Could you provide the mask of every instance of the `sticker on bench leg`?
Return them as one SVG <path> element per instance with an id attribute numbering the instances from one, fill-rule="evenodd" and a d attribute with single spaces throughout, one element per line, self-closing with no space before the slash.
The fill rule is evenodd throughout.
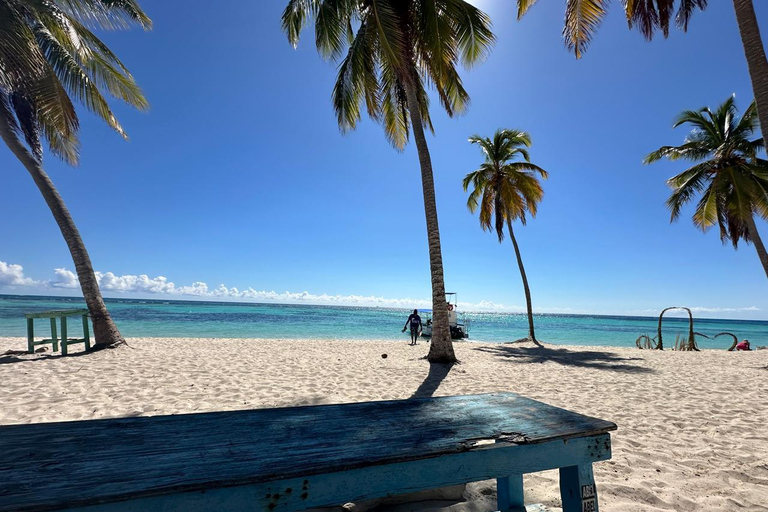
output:
<path id="1" fill-rule="evenodd" d="M 596 496 L 597 496 L 595 484 L 588 484 L 586 485 L 582 485 L 582 490 L 581 494 L 582 502 L 582 512 L 597 512 L 597 505 Z"/>

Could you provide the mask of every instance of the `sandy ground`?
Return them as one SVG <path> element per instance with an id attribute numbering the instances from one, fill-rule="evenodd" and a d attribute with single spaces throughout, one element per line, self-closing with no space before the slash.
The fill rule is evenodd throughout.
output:
<path id="1" fill-rule="evenodd" d="M 44 355 L 0 356 L 0 423 L 6 424 L 330 403 L 503 391 L 512 391 L 554 405 L 615 422 L 620 427 L 613 437 L 613 459 L 595 465 L 601 511 L 701 511 L 768 510 L 768 350 L 745 353 L 710 351 L 695 353 L 595 347 L 581 347 L 456 344 L 460 364 L 445 372 L 421 359 L 428 352 L 426 343 L 411 348 L 404 342 L 200 339 L 131 339 L 131 348 L 65 357 Z M 525 476 L 526 502 L 560 507 L 556 471 Z M 460 509 L 480 512 L 494 506 L 490 488 L 474 487 L 473 501 Z M 0 352 L 25 349 L 24 340 L 0 338 Z"/>

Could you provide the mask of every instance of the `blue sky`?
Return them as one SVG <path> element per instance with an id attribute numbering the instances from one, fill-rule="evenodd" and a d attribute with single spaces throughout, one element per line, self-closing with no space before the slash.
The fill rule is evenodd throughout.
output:
<path id="1" fill-rule="evenodd" d="M 417 157 L 412 145 L 400 154 L 389 146 L 379 125 L 365 119 L 355 133 L 340 134 L 329 101 L 337 67 L 318 58 L 310 31 L 295 52 L 278 27 L 284 1 L 244 2 L 231 0 L 212 3 L 142 2 L 154 22 L 154 30 L 107 33 L 102 36 L 130 68 L 152 104 L 149 113 L 136 112 L 116 103 L 115 111 L 132 139 L 126 143 L 87 113 L 82 113 L 82 164 L 73 169 L 47 155 L 46 168 L 65 199 L 86 242 L 106 296 L 183 297 L 394 305 L 421 304 L 430 297 L 428 258 Z M 694 306 L 702 316 L 768 319 L 765 276 L 752 246 L 722 246 L 715 231 L 703 234 L 692 227 L 689 210 L 678 223 L 669 224 L 665 179 L 683 169 L 676 162 L 642 166 L 642 156 L 661 145 L 681 143 L 687 131 L 670 127 L 679 110 L 717 104 L 734 92 L 742 109 L 753 97 L 731 2 L 711 2 L 707 11 L 695 15 L 687 34 L 676 31 L 651 43 L 627 29 L 618 0 L 584 58 L 577 62 L 561 43 L 564 1 L 542 0 L 518 23 L 510 0 L 477 0 L 492 17 L 498 41 L 486 63 L 462 74 L 473 102 L 467 115 L 450 120 L 433 101 L 435 136 L 428 139 L 434 165 L 447 288 L 460 292 L 461 301 L 477 307 L 520 310 L 525 302 L 510 243 L 499 244 L 467 210 L 460 180 L 483 160 L 480 152 L 465 141 L 473 133 L 489 135 L 499 127 L 522 128 L 533 135 L 532 160 L 550 172 L 538 217 L 517 232 L 537 312 L 648 314 L 670 305 Z M 0 196 L 0 293 L 77 294 L 65 243 L 32 180 L 6 148 L 0 148 L 0 165 L 5 171 Z M 768 5 L 755 2 L 764 37 L 768 32 Z M 768 238 L 768 225 L 759 222 L 764 238 Z"/>

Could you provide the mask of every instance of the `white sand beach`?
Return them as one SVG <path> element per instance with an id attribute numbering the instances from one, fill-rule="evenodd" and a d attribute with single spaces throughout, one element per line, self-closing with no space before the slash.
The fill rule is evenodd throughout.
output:
<path id="1" fill-rule="evenodd" d="M 613 459 L 595 466 L 602 511 L 699 511 L 768 510 L 768 350 L 749 352 L 703 351 L 698 353 L 645 351 L 627 348 L 547 346 L 541 349 L 526 345 L 456 344 L 456 353 L 461 362 L 446 373 L 420 359 L 427 353 L 427 343 L 410 348 L 405 342 L 212 339 L 130 339 L 130 348 L 66 357 L 39 355 L 0 356 L 0 424 L 41 422 L 347 402 L 502 391 L 511 391 L 557 406 L 615 422 L 620 428 L 613 436 Z M 556 472 L 545 472 L 525 477 L 526 501 L 557 508 L 560 504 Z M 25 341 L 17 338 L 0 338 L 0 352 L 25 349 Z M 483 499 L 463 508 L 478 512 L 492 505 L 492 496 L 476 495 Z"/>

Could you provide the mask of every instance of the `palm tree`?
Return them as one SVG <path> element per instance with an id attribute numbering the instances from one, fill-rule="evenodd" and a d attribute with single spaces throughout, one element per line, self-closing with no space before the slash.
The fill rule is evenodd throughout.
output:
<path id="1" fill-rule="evenodd" d="M 457 70 L 459 62 L 468 67 L 482 60 L 488 53 L 494 41 L 487 15 L 464 0 L 290 0 L 282 16 L 282 26 L 291 44 L 297 45 L 300 33 L 311 18 L 315 20 L 316 47 L 323 58 L 341 61 L 332 97 L 333 105 L 341 131 L 353 130 L 361 118 L 363 105 L 371 118 L 383 125 L 387 139 L 398 150 L 404 149 L 412 129 L 420 162 L 430 262 L 433 310 L 433 335 L 428 358 L 430 362 L 456 362 L 450 336 L 432 166 L 423 128 L 432 130 L 426 84 L 431 84 L 436 91 L 445 110 L 451 116 L 465 111 L 470 101 Z"/>
<path id="2" fill-rule="evenodd" d="M 730 97 L 714 111 L 704 108 L 697 111 L 683 111 L 676 120 L 673 127 L 685 124 L 692 125 L 694 129 L 680 146 L 664 146 L 646 156 L 643 163 L 649 164 L 666 157 L 670 160 L 684 159 L 697 163 L 666 182 L 673 191 L 667 202 L 673 222 L 679 217 L 683 206 L 700 195 L 693 217 L 693 224 L 704 232 L 717 223 L 719 227 L 721 242 L 730 241 L 736 249 L 740 240 L 754 243 L 760 260 L 768 277 L 768 254 L 756 227 L 754 214 L 768 220 L 768 161 L 758 158 L 757 153 L 765 147 L 761 138 L 749 140 L 758 128 L 756 107 L 754 101 L 738 120 L 734 97 Z"/>
<path id="3" fill-rule="evenodd" d="M 530 289 L 518 245 L 513 230 L 513 221 L 518 220 L 525 226 L 527 212 L 534 218 L 543 195 L 543 190 L 537 176 L 547 180 L 548 172 L 530 162 L 528 149 L 531 145 L 530 135 L 523 131 L 502 129 L 496 131 L 492 139 L 475 135 L 469 138 L 470 143 L 479 145 L 485 156 L 485 162 L 476 170 L 466 175 L 463 181 L 463 186 L 465 193 L 471 185 L 473 189 L 466 203 L 472 214 L 479 209 L 479 218 L 482 229 L 490 231 L 495 230 L 500 244 L 503 240 L 505 224 L 513 245 L 524 288 L 529 326 L 529 340 L 539 345 L 535 335 Z M 522 157 L 522 161 L 514 161 L 518 157 Z"/>
<path id="4" fill-rule="evenodd" d="M 92 318 L 96 349 L 124 343 L 104 304 L 88 253 L 67 207 L 42 166 L 43 149 L 41 139 L 46 140 L 52 153 L 72 165 L 78 164 L 78 119 L 72 99 L 79 101 L 125 138 L 124 132 L 102 94 L 100 88 L 140 110 L 149 106 L 133 78 L 123 64 L 88 27 L 119 28 L 135 23 L 147 29 L 151 28 L 151 21 L 133 0 L 0 0 L 0 137 L 28 171 L 52 212 L 71 253 L 84 297 Z"/>
<path id="5" fill-rule="evenodd" d="M 666 38 L 672 21 L 683 31 L 687 31 L 689 22 L 695 10 L 704 10 L 708 4 L 707 0 L 639 0 L 623 0 L 627 20 L 630 28 L 637 27 L 646 39 L 651 40 L 656 32 L 660 30 Z M 733 0 L 739 30 L 743 45 L 761 126 L 768 126 L 768 62 L 756 17 L 752 0 Z M 580 59 L 590 42 L 606 13 L 609 0 L 566 0 L 566 11 L 563 34 L 566 45 Z M 538 0 L 517 0 L 518 19 L 522 18 L 528 10 Z M 768 130 L 763 130 L 764 143 L 768 146 Z"/>

